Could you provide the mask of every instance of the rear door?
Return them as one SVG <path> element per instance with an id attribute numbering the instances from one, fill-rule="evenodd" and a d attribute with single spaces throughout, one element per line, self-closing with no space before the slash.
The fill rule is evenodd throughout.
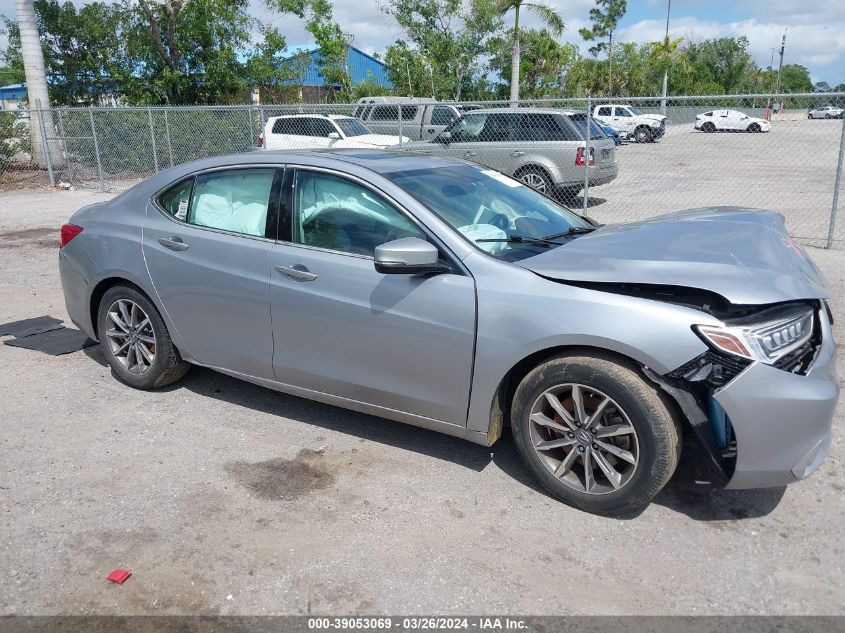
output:
<path id="1" fill-rule="evenodd" d="M 363 183 L 340 174 L 300 167 L 290 181 L 283 213 L 281 225 L 288 238 L 273 246 L 270 294 L 273 314 L 274 368 L 277 381 L 359 402 L 465 426 L 472 368 L 475 325 L 475 281 L 452 260 L 453 272 L 435 275 L 380 274 L 374 269 L 373 250 L 378 244 L 408 236 L 432 239 L 408 214 L 380 192 Z"/>
<path id="2" fill-rule="evenodd" d="M 272 378 L 272 338 L 269 301 L 270 255 L 274 240 L 281 176 L 275 167 L 250 167 L 203 172 L 175 184 L 149 202 L 142 240 L 143 253 L 154 288 L 164 308 L 195 361 L 201 364 L 264 378 Z"/>

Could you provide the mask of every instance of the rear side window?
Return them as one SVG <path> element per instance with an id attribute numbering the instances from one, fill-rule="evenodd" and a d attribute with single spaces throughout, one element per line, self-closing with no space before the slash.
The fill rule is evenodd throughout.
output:
<path id="1" fill-rule="evenodd" d="M 552 141 L 579 140 L 575 131 L 568 127 L 562 117 L 551 114 L 525 114 L 518 117 L 518 126 L 511 131 L 511 140 L 518 141 Z"/>
<path id="2" fill-rule="evenodd" d="M 264 236 L 271 192 L 275 171 L 271 167 L 257 169 L 242 169 L 202 174 L 196 177 L 186 221 L 195 225 L 219 229 L 252 236 Z"/>
<path id="3" fill-rule="evenodd" d="M 298 118 L 279 118 L 273 123 L 272 134 L 305 135 L 307 134 L 307 132 L 302 119 Z"/>
<path id="4" fill-rule="evenodd" d="M 193 186 L 195 178 L 191 177 L 182 181 L 160 195 L 158 199 L 159 205 L 170 215 L 182 221 L 186 221 Z"/>
<path id="5" fill-rule="evenodd" d="M 371 120 L 376 121 L 383 121 L 398 120 L 398 106 L 378 106 L 373 109 Z"/>
<path id="6" fill-rule="evenodd" d="M 603 106 L 598 109 L 598 113 L 597 116 L 611 116 L 611 111 L 612 111 L 611 107 L 607 106 Z"/>

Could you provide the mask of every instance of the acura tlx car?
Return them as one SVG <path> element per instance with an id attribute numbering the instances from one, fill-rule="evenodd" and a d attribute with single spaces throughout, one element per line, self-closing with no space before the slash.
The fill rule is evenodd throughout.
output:
<path id="1" fill-rule="evenodd" d="M 678 212 L 635 223 L 598 226 L 510 177 L 469 163 L 441 157 L 374 150 L 265 152 L 206 159 L 165 170 L 111 200 L 80 209 L 63 228 L 59 263 L 68 313 L 77 326 L 99 342 L 116 378 L 135 388 L 151 389 L 175 382 L 195 363 L 276 390 L 435 430 L 489 447 L 509 424 L 520 456 L 539 483 L 560 500 L 590 512 L 615 515 L 643 507 L 663 488 L 679 464 L 682 433 L 693 433 L 731 488 L 778 486 L 800 480 L 821 466 L 830 446 L 832 417 L 839 393 L 827 284 L 805 251 L 790 238 L 778 213 L 737 208 L 708 208 Z"/>

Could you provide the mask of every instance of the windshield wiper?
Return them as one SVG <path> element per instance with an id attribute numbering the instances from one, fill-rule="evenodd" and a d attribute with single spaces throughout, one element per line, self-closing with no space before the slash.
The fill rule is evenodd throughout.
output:
<path id="1" fill-rule="evenodd" d="M 573 226 L 565 231 L 548 235 L 541 238 L 544 240 L 552 240 L 560 238 L 589 233 L 595 231 L 597 227 L 585 227 Z"/>
<path id="2" fill-rule="evenodd" d="M 550 246 L 564 245 L 564 243 L 552 241 L 552 238 L 537 238 L 525 236 L 514 235 L 506 238 L 485 238 L 474 240 L 476 243 L 485 242 L 521 243 L 551 247 Z"/>

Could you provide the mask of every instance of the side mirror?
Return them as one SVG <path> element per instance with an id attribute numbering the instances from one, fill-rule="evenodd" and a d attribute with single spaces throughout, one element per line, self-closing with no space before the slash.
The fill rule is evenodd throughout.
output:
<path id="1" fill-rule="evenodd" d="M 338 132 L 330 132 L 327 136 L 327 138 L 334 140 L 338 140 L 342 138 Z"/>
<path id="2" fill-rule="evenodd" d="M 451 132 L 447 131 L 443 131 L 434 139 L 445 144 L 450 144 L 452 137 Z"/>
<path id="3" fill-rule="evenodd" d="M 381 244 L 375 248 L 374 257 L 374 263 L 376 271 L 383 274 L 416 274 L 438 272 L 444 271 L 439 264 L 439 253 L 437 247 L 424 240 L 414 237 L 407 237 Z"/>

